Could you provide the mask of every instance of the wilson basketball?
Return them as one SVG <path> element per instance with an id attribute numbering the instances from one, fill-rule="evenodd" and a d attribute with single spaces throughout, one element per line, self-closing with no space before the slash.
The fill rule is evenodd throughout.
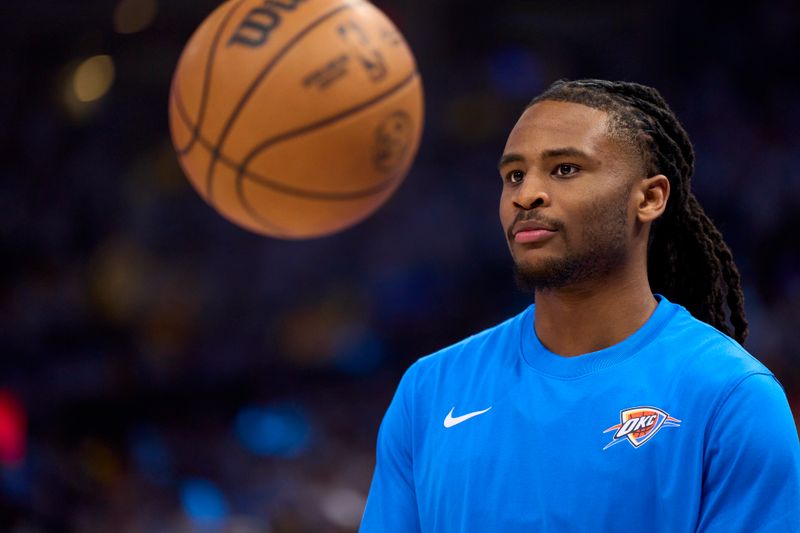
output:
<path id="1" fill-rule="evenodd" d="M 418 148 L 423 123 L 423 89 L 412 53 L 401 34 L 384 14 L 364 0 L 229 0 L 213 12 L 196 31 L 184 49 L 172 81 L 169 104 L 171 135 L 182 169 L 201 196 L 228 220 L 255 232 L 280 238 L 303 239 L 335 233 L 364 219 L 385 203 L 405 178 Z"/>

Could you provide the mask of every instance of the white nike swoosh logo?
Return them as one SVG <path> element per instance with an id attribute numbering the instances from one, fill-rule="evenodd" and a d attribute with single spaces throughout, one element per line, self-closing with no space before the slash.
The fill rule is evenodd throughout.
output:
<path id="1" fill-rule="evenodd" d="M 454 406 L 444 420 L 443 424 L 445 428 L 449 428 L 461 423 L 469 419 L 474 417 L 485 413 L 491 409 L 491 405 L 489 408 L 482 410 L 473 412 L 463 415 L 456 417 L 452 416 L 454 410 Z"/>

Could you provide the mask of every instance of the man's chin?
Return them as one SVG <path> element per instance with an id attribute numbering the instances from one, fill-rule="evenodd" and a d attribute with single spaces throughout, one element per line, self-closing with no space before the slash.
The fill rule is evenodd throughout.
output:
<path id="1" fill-rule="evenodd" d="M 601 279 L 622 266 L 627 260 L 626 249 L 622 246 L 613 247 L 609 246 L 603 249 L 603 254 L 596 249 L 584 254 L 571 254 L 561 257 L 540 257 L 533 261 L 515 261 L 514 269 L 517 286 L 524 292 L 533 292 L 538 290 L 557 289 L 588 281 Z"/>
<path id="2" fill-rule="evenodd" d="M 514 268 L 515 281 L 519 289 L 525 292 L 534 292 L 538 290 L 560 288 L 570 284 L 575 281 L 575 275 L 574 266 L 568 262 L 554 259 L 542 259 L 535 264 L 519 263 L 515 263 Z"/>

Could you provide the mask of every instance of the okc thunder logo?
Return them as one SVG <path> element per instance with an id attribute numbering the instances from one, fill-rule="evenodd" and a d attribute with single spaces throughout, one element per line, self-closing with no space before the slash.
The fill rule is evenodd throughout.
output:
<path id="1" fill-rule="evenodd" d="M 606 429 L 604 433 L 616 430 L 613 439 L 602 449 L 605 450 L 614 445 L 626 440 L 636 449 L 654 437 L 657 432 L 663 427 L 679 427 L 681 421 L 670 416 L 662 410 L 654 407 L 645 406 L 626 409 L 620 412 L 620 423 Z"/>

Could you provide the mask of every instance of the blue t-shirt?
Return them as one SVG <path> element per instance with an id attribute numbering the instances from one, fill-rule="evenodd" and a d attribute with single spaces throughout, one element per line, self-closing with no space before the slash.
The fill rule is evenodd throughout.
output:
<path id="1" fill-rule="evenodd" d="M 379 430 L 376 467 L 360 532 L 627 532 L 634 530 L 673 532 L 800 532 L 800 443 L 785 394 L 772 373 L 730 338 L 691 316 L 686 310 L 662 297 L 654 313 L 640 329 L 617 345 L 578 357 L 561 357 L 547 350 L 534 334 L 534 305 L 514 318 L 414 363 L 404 375 Z"/>

